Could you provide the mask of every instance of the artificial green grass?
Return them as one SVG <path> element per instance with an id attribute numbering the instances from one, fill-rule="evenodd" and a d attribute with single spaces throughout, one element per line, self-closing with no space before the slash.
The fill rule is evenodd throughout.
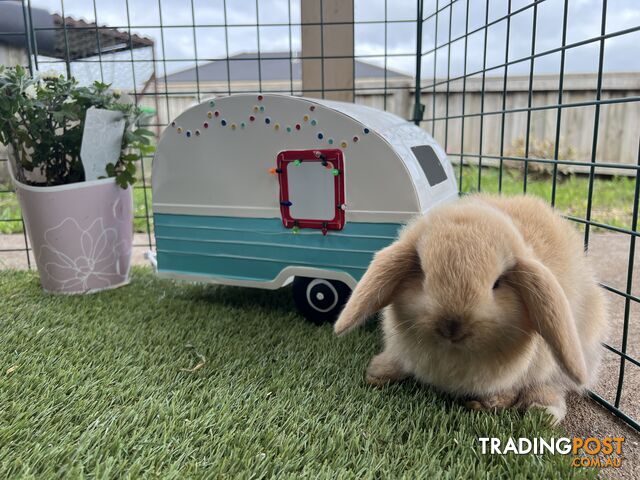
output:
<path id="1" fill-rule="evenodd" d="M 148 477 L 171 478 L 441 478 L 494 479 L 592 477 L 594 472 L 570 467 L 571 456 L 530 455 L 482 456 L 477 437 L 558 437 L 564 432 L 546 427 L 546 420 L 540 412 L 491 414 L 471 411 L 412 381 L 379 389 L 364 385 L 362 371 L 381 343 L 375 325 L 336 339 L 329 326 L 314 327 L 295 314 L 289 290 L 271 291 L 183 284 L 157 280 L 148 269 L 135 269 L 131 286 L 87 296 L 53 296 L 42 292 L 34 272 L 0 271 L 0 478 L 129 478 Z M 184 371 L 200 363 L 202 354 L 207 363 L 195 371 Z"/>

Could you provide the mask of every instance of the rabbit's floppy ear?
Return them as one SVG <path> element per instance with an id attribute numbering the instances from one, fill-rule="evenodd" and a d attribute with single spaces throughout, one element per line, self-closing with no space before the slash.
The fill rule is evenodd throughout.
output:
<path id="1" fill-rule="evenodd" d="M 369 267 L 351 295 L 345 307 L 334 326 L 334 330 L 337 335 L 341 335 L 362 324 L 376 312 L 390 303 L 398 283 L 403 279 L 415 274 L 416 270 L 420 268 L 418 256 L 412 235 L 408 235 L 389 246 L 379 251 L 375 256 Z"/>
<path id="2" fill-rule="evenodd" d="M 562 288 L 551 271 L 537 260 L 519 258 L 510 275 L 513 280 L 512 284 L 518 289 L 525 305 L 534 328 L 547 342 L 560 366 L 567 375 L 579 385 L 585 384 L 587 378 L 586 367 L 574 319 L 567 299 Z"/>

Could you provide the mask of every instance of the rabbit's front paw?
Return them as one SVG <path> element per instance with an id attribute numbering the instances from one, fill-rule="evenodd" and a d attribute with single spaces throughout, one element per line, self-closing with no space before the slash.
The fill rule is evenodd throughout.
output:
<path id="1" fill-rule="evenodd" d="M 370 362 L 366 372 L 366 380 L 369 384 L 378 386 L 402 380 L 409 375 L 405 372 L 400 362 L 387 352 L 383 352 L 373 357 Z"/>
<path id="2" fill-rule="evenodd" d="M 487 397 L 467 399 L 463 404 L 468 408 L 474 410 L 485 410 L 492 411 L 509 408 L 513 406 L 517 399 L 517 394 L 514 392 L 502 392 L 504 393 L 495 394 Z"/>
<path id="3" fill-rule="evenodd" d="M 566 412 L 566 408 L 565 393 L 562 388 L 550 384 L 525 388 L 521 393 L 516 406 L 523 411 L 532 408 L 540 408 L 551 417 L 551 425 L 557 425 L 564 419 Z"/>

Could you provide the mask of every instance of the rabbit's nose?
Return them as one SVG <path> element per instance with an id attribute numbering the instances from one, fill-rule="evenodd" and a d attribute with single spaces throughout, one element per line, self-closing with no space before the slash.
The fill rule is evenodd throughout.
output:
<path id="1" fill-rule="evenodd" d="M 439 321 L 438 328 L 438 332 L 445 338 L 455 342 L 463 338 L 465 334 L 464 334 L 462 326 L 462 322 L 459 318 L 453 317 L 444 317 Z"/>

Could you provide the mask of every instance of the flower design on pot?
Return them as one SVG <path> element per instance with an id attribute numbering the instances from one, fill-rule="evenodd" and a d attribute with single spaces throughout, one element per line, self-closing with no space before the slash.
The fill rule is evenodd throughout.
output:
<path id="1" fill-rule="evenodd" d="M 122 282 L 122 275 L 128 271 L 130 260 L 130 252 L 118 238 L 118 232 L 116 228 L 105 228 L 102 218 L 95 219 L 87 229 L 82 228 L 75 219 L 68 217 L 56 227 L 47 230 L 44 234 L 45 241 L 40 250 L 39 264 L 47 276 L 61 291 L 72 293 L 103 289 L 118 285 Z"/>

